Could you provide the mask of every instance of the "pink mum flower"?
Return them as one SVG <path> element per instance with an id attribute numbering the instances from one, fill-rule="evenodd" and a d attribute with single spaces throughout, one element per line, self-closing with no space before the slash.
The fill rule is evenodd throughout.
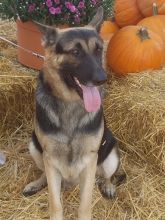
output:
<path id="1" fill-rule="evenodd" d="M 76 11 L 76 7 L 73 5 L 71 5 L 69 9 L 70 9 L 71 12 L 75 12 Z"/>
<path id="2" fill-rule="evenodd" d="M 34 3 L 30 5 L 29 4 L 28 11 L 30 13 L 32 13 L 35 9 L 35 3 Z"/>
<path id="3" fill-rule="evenodd" d="M 50 13 L 54 15 L 62 13 L 61 12 L 61 8 L 60 7 L 54 8 L 55 7 L 50 7 L 49 9 Z"/>
<path id="4" fill-rule="evenodd" d="M 51 0 L 47 0 L 46 3 L 46 4 L 49 8 L 53 6 L 51 5 L 53 5 Z"/>
<path id="5" fill-rule="evenodd" d="M 77 10 L 77 8 L 70 2 L 65 2 L 65 4 L 66 8 L 67 8 L 72 12 L 76 12 Z"/>
<path id="6" fill-rule="evenodd" d="M 54 0 L 55 3 L 58 4 L 60 3 L 60 0 Z"/>
<path id="7" fill-rule="evenodd" d="M 77 11 L 77 8 L 70 2 L 65 2 L 65 4 L 66 8 L 68 8 L 72 13 L 73 11 L 73 13 Z"/>
<path id="8" fill-rule="evenodd" d="M 85 3 L 82 1 L 80 1 L 78 5 L 78 9 L 79 7 L 80 9 L 85 8 Z"/>
<path id="9" fill-rule="evenodd" d="M 95 5 L 97 4 L 97 0 L 91 0 L 92 4 Z"/>
<path id="10" fill-rule="evenodd" d="M 58 7 L 56 9 L 56 14 L 61 14 L 61 9 L 62 8 Z"/>
<path id="11" fill-rule="evenodd" d="M 51 14 L 55 15 L 56 11 L 57 10 L 53 7 L 50 7 L 49 10 Z"/>
<path id="12" fill-rule="evenodd" d="M 66 8 L 71 9 L 69 8 L 73 5 L 69 2 L 65 2 L 65 4 Z"/>

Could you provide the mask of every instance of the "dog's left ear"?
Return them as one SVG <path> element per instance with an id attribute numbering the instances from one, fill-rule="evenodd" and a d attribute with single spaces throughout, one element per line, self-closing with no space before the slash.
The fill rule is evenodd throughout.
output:
<path id="1" fill-rule="evenodd" d="M 98 9 L 96 14 L 88 25 L 93 27 L 96 28 L 96 29 L 99 33 L 101 26 L 101 25 L 103 22 L 104 15 L 104 11 L 102 6 L 101 5 Z"/>
<path id="2" fill-rule="evenodd" d="M 56 28 L 54 27 L 48 26 L 35 21 L 33 21 L 37 26 L 40 31 L 43 35 L 42 41 L 42 45 L 45 47 L 50 46 L 54 44 L 55 44 L 57 37 L 58 32 Z"/>

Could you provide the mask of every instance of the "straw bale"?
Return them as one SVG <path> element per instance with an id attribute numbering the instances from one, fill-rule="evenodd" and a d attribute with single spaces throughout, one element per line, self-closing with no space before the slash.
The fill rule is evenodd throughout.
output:
<path id="1" fill-rule="evenodd" d="M 126 77 L 118 77 L 112 76 L 110 80 L 111 84 L 109 84 L 108 95 L 105 101 L 105 110 L 106 118 L 115 133 L 118 137 L 121 142 L 126 145 L 126 148 L 130 150 L 140 158 L 148 163 L 150 163 L 157 168 L 165 169 L 165 101 L 164 97 L 165 91 L 165 68 L 161 71 L 146 72 L 139 74 L 133 74 Z"/>
<path id="2" fill-rule="evenodd" d="M 113 75 L 109 75 L 107 90 L 107 95 L 104 101 L 104 106 L 105 114 L 108 126 L 112 129 L 120 143 L 122 159 L 122 165 L 127 175 L 127 182 L 117 188 L 117 197 L 109 201 L 102 198 L 96 186 L 94 190 L 93 199 L 93 219 L 98 220 L 165 220 L 165 208 L 164 210 L 165 199 L 164 152 L 164 142 L 165 120 L 164 112 L 165 108 L 164 97 L 165 69 L 161 71 L 148 72 L 137 75 L 131 75 L 124 78 L 120 78 Z M 7 161 L 5 165 L 0 168 L 0 220 L 33 220 L 48 219 L 49 214 L 48 209 L 48 193 L 47 188 L 33 196 L 26 198 L 22 195 L 22 190 L 27 183 L 37 178 L 40 174 L 28 152 L 27 147 L 32 129 L 34 106 L 34 94 L 37 72 L 19 65 L 16 59 L 16 50 L 9 46 L 0 43 L 0 150 L 4 152 L 7 157 Z M 76 219 L 79 202 L 79 186 L 68 191 L 63 191 L 62 196 L 64 211 L 67 220 L 72 220 Z M 3 24 L 6 31 L 10 32 L 10 23 Z"/>
<path id="3" fill-rule="evenodd" d="M 34 98 L 34 93 L 35 81 L 36 77 L 32 75 L 28 75 L 24 72 L 24 68 L 22 68 L 22 71 L 15 67 L 13 63 L 5 58 L 1 58 L 3 59 L 0 59 L 0 73 L 1 71 L 0 80 L 0 121 L 2 122 L 0 125 L 0 131 L 3 127 L 3 131 L 8 131 L 8 129 L 12 130 L 22 125 L 22 122 L 24 118 L 28 119 L 31 121 L 34 110 L 34 106 L 33 102 Z"/>

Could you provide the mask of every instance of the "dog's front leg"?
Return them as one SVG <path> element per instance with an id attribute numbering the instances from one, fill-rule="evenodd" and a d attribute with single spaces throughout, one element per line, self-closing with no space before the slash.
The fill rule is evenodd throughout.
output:
<path id="1" fill-rule="evenodd" d="M 63 220 L 63 213 L 60 196 L 61 190 L 61 175 L 57 169 L 53 166 L 53 158 L 45 153 L 44 154 L 43 156 L 44 160 L 45 170 L 47 178 L 49 195 L 49 199 L 50 215 L 50 220 Z"/>
<path id="2" fill-rule="evenodd" d="M 79 220 L 91 220 L 91 212 L 92 194 L 93 188 L 95 180 L 96 169 L 97 163 L 97 154 L 96 154 L 88 164 L 86 168 L 84 169 L 80 175 L 80 200 L 81 198 L 79 210 L 78 216 L 79 214 Z"/>

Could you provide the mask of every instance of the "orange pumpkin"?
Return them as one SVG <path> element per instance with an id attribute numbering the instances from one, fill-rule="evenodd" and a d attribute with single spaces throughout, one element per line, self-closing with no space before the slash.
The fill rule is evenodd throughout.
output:
<path id="1" fill-rule="evenodd" d="M 115 20 L 117 24 L 121 27 L 123 27 L 129 25 L 137 24 L 142 18 L 143 17 L 138 8 L 136 2 L 136 0 L 116 0 L 115 3 L 114 8 L 115 16 Z"/>
<path id="2" fill-rule="evenodd" d="M 108 45 L 107 52 L 107 64 L 111 70 L 120 75 L 125 75 L 128 73 L 138 72 L 150 69 L 160 69 L 163 64 L 165 57 L 164 49 L 165 51 L 165 46 L 162 40 L 158 35 L 151 31 L 150 31 L 143 27 L 137 26 L 128 26 L 119 30 L 112 38 Z"/>
<path id="3" fill-rule="evenodd" d="M 110 20 L 106 20 L 108 21 L 104 21 L 101 27 L 100 34 L 100 35 L 103 40 L 110 40 L 114 33 L 116 33 L 119 29 L 119 28 L 116 23 Z"/>
<path id="4" fill-rule="evenodd" d="M 165 15 L 165 0 L 137 0 L 137 5 L 139 9 L 143 15 L 143 16 L 148 17 L 148 16 L 152 16 L 152 9 L 153 3 L 156 3 L 158 8 L 158 14 L 162 14 Z"/>
<path id="5" fill-rule="evenodd" d="M 162 39 L 164 42 L 165 44 L 165 15 L 157 15 L 157 8 L 156 4 L 153 4 L 153 16 L 147 17 L 141 20 L 138 24 L 138 25 L 143 26 L 158 34 Z"/>

